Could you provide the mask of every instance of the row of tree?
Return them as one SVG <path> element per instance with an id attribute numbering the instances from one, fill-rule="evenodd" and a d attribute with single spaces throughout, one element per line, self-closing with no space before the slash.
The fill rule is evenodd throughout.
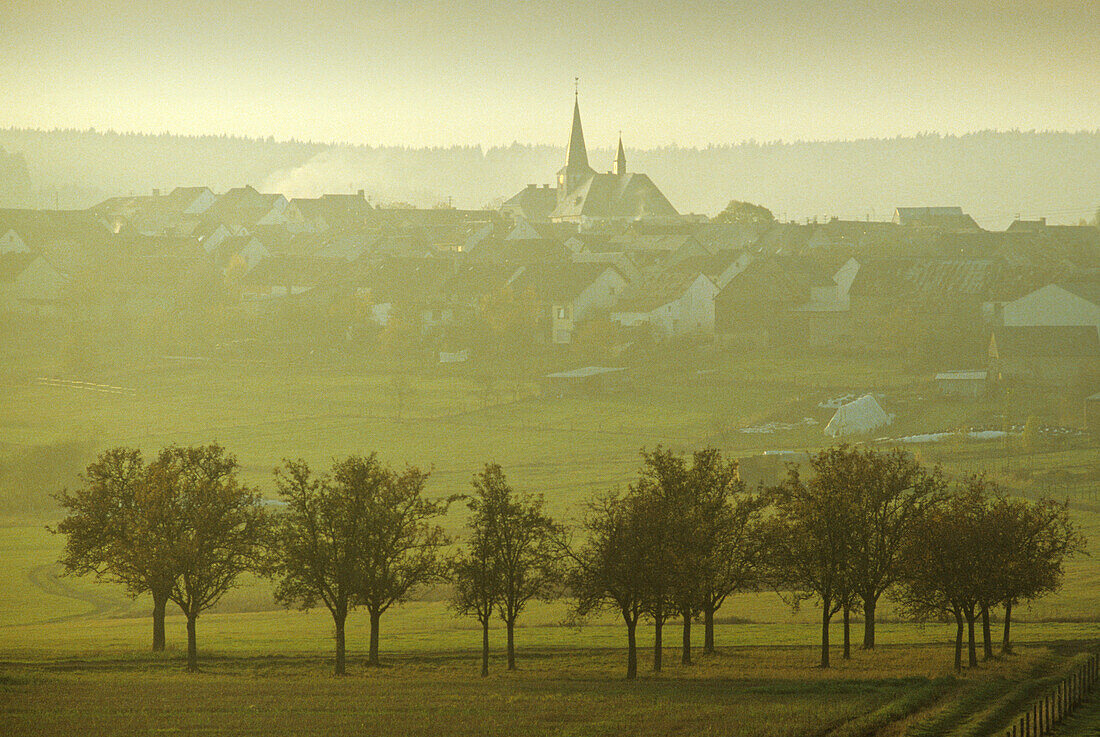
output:
<path id="1" fill-rule="evenodd" d="M 57 497 L 69 514 L 54 529 L 66 536 L 64 568 L 123 584 L 130 595 L 151 594 L 154 602 L 153 649 L 163 650 L 165 606 L 174 601 L 187 617 L 189 670 L 197 669 L 196 620 L 249 570 L 275 579 L 277 601 L 304 609 L 324 605 L 333 616 L 336 638 L 335 671 L 345 673 L 345 624 L 350 611 L 362 606 L 370 616 L 369 664 L 378 665 L 380 620 L 386 611 L 426 585 L 450 584 L 453 611 L 476 618 L 482 626 L 482 675 L 488 672 L 490 621 L 498 615 L 506 627 L 508 669 L 515 669 L 515 625 L 531 600 L 571 596 L 577 617 L 609 609 L 624 619 L 628 648 L 627 678 L 637 676 L 636 628 L 644 618 L 655 625 L 654 670 L 662 669 L 663 626 L 672 619 L 682 623 L 682 662 L 691 664 L 693 622 L 704 622 L 704 651 L 713 653 L 715 614 L 734 593 L 772 588 L 794 606 L 811 599 L 822 608 L 821 666 L 828 667 L 830 620 L 840 612 L 844 622 L 844 657 L 850 657 L 849 614 L 862 609 L 865 648 L 874 648 L 877 605 L 888 592 L 918 619 L 953 618 L 956 623 L 956 666 L 960 668 L 964 622 L 970 626 L 970 665 L 976 664 L 975 623 L 982 622 L 986 656 L 992 655 L 990 616 L 995 607 L 1004 608 L 1004 651 L 1008 651 L 1012 607 L 1058 588 L 1064 561 L 1084 546 L 1064 503 L 1010 499 L 979 475 L 953 485 L 902 451 L 882 452 L 839 446 L 812 456 L 807 475 L 792 465 L 782 483 L 748 492 L 734 463 L 714 449 L 699 450 L 689 458 L 659 447 L 644 453 L 636 482 L 590 501 L 579 524 L 567 527 L 547 516 L 542 497 L 513 491 L 499 465 L 488 464 L 473 478 L 472 493 L 435 500 L 423 495 L 428 475 L 413 466 L 398 472 L 371 456 L 339 459 L 326 474 L 317 474 L 303 461 L 286 461 L 274 472 L 281 503 L 266 505 L 258 491 L 239 483 L 237 460 L 218 445 L 166 448 L 147 464 L 138 450 L 116 447 L 89 465 L 80 488 Z M 447 538 L 438 521 L 458 499 L 465 499 L 470 513 L 460 545 Z"/>

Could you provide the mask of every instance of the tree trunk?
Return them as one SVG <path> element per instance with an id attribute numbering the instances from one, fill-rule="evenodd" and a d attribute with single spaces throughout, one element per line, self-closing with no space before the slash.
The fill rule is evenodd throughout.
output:
<path id="1" fill-rule="evenodd" d="M 485 617 L 482 621 L 482 650 L 481 677 L 487 677 L 489 672 L 489 618 Z"/>
<path id="2" fill-rule="evenodd" d="M 1012 647 L 1010 637 L 1010 629 L 1012 606 L 1012 601 L 1006 601 L 1004 607 L 1004 621 L 1002 647 L 1002 654 L 1012 654 Z"/>
<path id="3" fill-rule="evenodd" d="M 187 668 L 188 672 L 198 672 L 197 651 L 197 642 L 196 627 L 197 615 L 187 614 L 187 635 L 188 639 L 187 650 Z"/>
<path id="4" fill-rule="evenodd" d="M 877 599 L 869 597 L 864 600 L 864 630 L 863 649 L 875 649 L 875 623 Z"/>
<path id="5" fill-rule="evenodd" d="M 846 604 L 843 608 L 843 653 L 842 657 L 845 661 L 851 658 L 850 633 L 850 607 Z"/>
<path id="6" fill-rule="evenodd" d="M 986 660 L 992 659 L 994 657 L 991 635 L 990 614 L 988 605 L 983 605 L 981 611 L 983 639 L 983 659 Z"/>
<path id="7" fill-rule="evenodd" d="M 961 671 L 962 667 L 963 630 L 963 619 L 961 611 L 954 611 L 957 626 L 955 642 L 955 659 L 954 663 L 956 671 Z"/>
<path id="8" fill-rule="evenodd" d="M 514 640 L 514 628 L 515 618 L 511 618 L 506 624 L 507 636 L 507 670 L 512 671 L 516 671 Z"/>
<path id="9" fill-rule="evenodd" d="M 626 678 L 630 680 L 636 679 L 637 673 L 637 657 L 636 634 L 636 629 L 637 619 L 632 619 L 629 615 L 623 614 L 627 629 L 628 649 L 628 658 Z"/>
<path id="10" fill-rule="evenodd" d="M 165 627 L 166 607 L 168 600 L 167 593 L 153 592 L 154 601 L 153 616 L 153 637 L 152 650 L 155 652 L 161 652 L 165 650 L 166 644 Z"/>
<path id="11" fill-rule="evenodd" d="M 682 665 L 692 665 L 691 644 L 691 627 L 692 623 L 690 613 L 683 613 L 683 620 L 682 645 Z"/>
<path id="12" fill-rule="evenodd" d="M 825 596 L 822 606 L 821 654 L 820 663 L 821 668 L 830 668 L 829 655 L 829 628 L 831 616 L 831 603 L 829 598 Z"/>
<path id="13" fill-rule="evenodd" d="M 345 626 L 347 612 L 338 610 L 333 613 L 335 628 L 335 636 L 336 644 L 334 674 L 338 676 L 346 675 Z"/>
<path id="14" fill-rule="evenodd" d="M 715 613 L 714 608 L 709 605 L 704 610 L 704 654 L 713 654 L 716 652 L 714 634 L 714 617 Z"/>
<path id="15" fill-rule="evenodd" d="M 660 672 L 662 668 L 663 642 L 663 618 L 659 617 L 655 619 L 655 625 L 653 663 L 653 668 L 654 672 Z"/>
<path id="16" fill-rule="evenodd" d="M 379 633 L 381 612 L 370 612 L 370 633 L 368 663 L 369 666 L 380 666 L 379 655 Z"/>
<path id="17" fill-rule="evenodd" d="M 968 667 L 977 667 L 975 628 L 976 614 L 970 610 L 966 615 L 968 632 Z"/>

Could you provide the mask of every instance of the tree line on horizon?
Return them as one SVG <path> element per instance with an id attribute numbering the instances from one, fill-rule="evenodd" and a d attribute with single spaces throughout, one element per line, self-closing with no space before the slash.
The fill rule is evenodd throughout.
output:
<path id="1" fill-rule="evenodd" d="M 149 594 L 153 600 L 153 651 L 164 651 L 167 603 L 179 605 L 187 621 L 187 669 L 198 670 L 197 620 L 249 571 L 273 579 L 279 603 L 308 610 L 323 605 L 334 619 L 336 674 L 346 673 L 346 619 L 355 608 L 366 609 L 371 624 L 367 665 L 378 666 L 381 617 L 426 585 L 449 584 L 451 611 L 481 624 L 481 675 L 488 675 L 490 621 L 498 616 L 506 628 L 507 669 L 516 669 L 515 625 L 531 601 L 569 597 L 576 621 L 602 610 L 620 615 L 626 630 L 628 680 L 638 675 L 637 626 L 644 620 L 654 625 L 653 670 L 662 670 L 664 625 L 680 622 L 682 664 L 692 664 L 694 622 L 703 622 L 703 653 L 715 653 L 714 617 L 732 594 L 772 589 L 794 607 L 811 600 L 821 611 L 820 667 L 830 667 L 830 624 L 838 613 L 843 621 L 843 658 L 851 657 L 851 613 L 863 615 L 862 648 L 875 649 L 877 605 L 886 596 L 916 620 L 955 622 L 955 668 L 961 669 L 965 639 L 970 667 L 977 666 L 977 628 L 986 659 L 994 656 L 990 621 L 996 609 L 1003 613 L 1002 653 L 1010 653 L 1012 608 L 1059 589 L 1065 561 L 1084 550 L 1084 539 L 1069 517 L 1068 501 L 1014 499 L 981 474 L 952 483 L 902 450 L 880 451 L 839 444 L 811 456 L 807 473 L 793 464 L 779 483 L 748 490 L 736 464 L 711 447 L 684 456 L 664 447 L 641 451 L 641 466 L 634 482 L 590 499 L 577 525 L 564 525 L 547 514 L 543 496 L 514 490 L 500 465 L 488 463 L 473 477 L 469 493 L 432 500 L 424 494 L 429 474 L 413 466 L 395 471 L 374 454 L 337 459 L 324 474 L 288 458 L 273 472 L 281 504 L 270 508 L 258 490 L 240 482 L 238 460 L 218 444 L 164 448 L 147 463 L 139 449 L 120 447 L 104 451 L 88 467 L 78 488 L 56 495 L 67 515 L 51 530 L 66 537 L 61 563 L 67 572 L 122 584 L 131 597 Z M 438 522 L 461 500 L 470 511 L 460 541 L 449 538 Z"/>
<path id="2" fill-rule="evenodd" d="M 629 134 L 625 140 L 630 171 L 646 172 L 681 212 L 718 213 L 731 196 L 772 204 L 780 218 L 821 215 L 888 220 L 893 206 L 958 204 L 990 227 L 1004 228 L 1016 212 L 1029 216 L 1091 218 L 1096 208 L 1093 173 L 1100 164 L 1100 132 L 1015 131 L 981 131 L 958 135 L 925 134 L 849 141 L 746 141 L 695 148 L 672 145 L 645 150 L 632 147 Z M 485 147 L 478 145 L 418 148 L 215 135 L 193 136 L 106 131 L 0 128 L 0 147 L 25 159 L 37 198 L 9 200 L 5 205 L 86 208 L 106 198 L 182 186 L 206 185 L 217 191 L 247 184 L 292 196 L 314 196 L 365 189 L 374 202 L 411 201 L 425 208 L 450 198 L 464 207 L 478 207 L 513 195 L 528 183 L 547 183 L 563 162 L 569 122 L 563 119 L 561 145 L 517 143 Z M 588 149 L 597 170 L 615 155 L 609 139 L 607 148 Z M 730 182 L 750 183 L 731 193 Z"/>

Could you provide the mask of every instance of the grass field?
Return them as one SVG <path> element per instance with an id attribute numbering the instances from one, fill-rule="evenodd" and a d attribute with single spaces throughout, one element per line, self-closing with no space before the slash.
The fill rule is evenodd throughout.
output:
<path id="1" fill-rule="evenodd" d="M 0 719 L 10 734 L 201 732 L 215 721 L 228 733 L 547 734 L 898 735 L 938 718 L 949 735 L 995 721 L 981 703 L 1009 704 L 1069 656 L 1061 650 L 1100 640 L 1100 568 L 1091 557 L 1071 562 L 1063 591 L 1016 612 L 1020 657 L 988 664 L 948 685 L 951 626 L 900 623 L 889 605 L 881 609 L 880 648 L 823 673 L 811 667 L 818 630 L 813 609 L 793 613 L 772 593 L 738 595 L 722 610 L 716 635 L 723 653 L 690 669 L 672 667 L 658 679 L 644 675 L 650 631 L 641 632 L 643 678 L 635 685 L 622 683 L 624 633 L 613 617 L 596 617 L 581 627 L 569 625 L 566 602 L 536 604 L 516 632 L 522 672 L 475 679 L 476 623 L 451 616 L 441 591 L 428 591 L 382 618 L 382 653 L 388 667 L 371 672 L 360 665 L 367 639 L 365 615 L 349 618 L 349 679 L 329 678 L 332 624 L 325 612 L 286 612 L 272 603 L 269 582 L 247 579 L 198 622 L 203 674 L 193 679 L 180 674 L 183 619 L 168 617 L 168 653 L 148 656 L 150 601 L 130 601 L 115 587 L 58 575 L 59 540 L 44 529 L 56 516 L 46 500 L 60 479 L 12 483 L 9 473 L 0 508 Z M 488 393 L 476 366 L 426 367 L 412 371 L 335 360 L 194 362 L 104 361 L 77 374 L 24 346 L 18 365 L 0 366 L 0 467 L 11 464 L 30 449 L 77 441 L 85 454 L 118 444 L 138 445 L 150 454 L 167 443 L 221 442 L 241 458 L 245 479 L 272 496 L 271 470 L 283 456 L 302 457 L 321 468 L 340 455 L 377 451 L 386 462 L 431 467 L 430 494 L 465 492 L 472 474 L 487 460 L 500 462 L 517 488 L 543 493 L 553 515 L 569 521 L 592 493 L 628 483 L 638 468 L 638 449 L 662 443 L 686 451 L 710 443 L 736 458 L 776 449 L 811 450 L 826 445 L 822 429 L 832 413 L 817 404 L 845 394 L 879 393 L 897 418 L 889 436 L 1024 423 L 1033 413 L 1057 423 L 1060 399 L 1039 395 L 1014 401 L 1006 421 L 1004 401 L 950 402 L 937 399 L 928 375 L 865 359 L 738 358 L 699 348 L 634 364 L 629 389 L 591 397 L 559 397 L 544 393 L 536 374 L 500 378 Z M 1091 474 L 1100 462 L 1100 449 L 1086 438 L 1072 438 L 1023 455 L 999 442 L 910 446 L 921 458 L 958 472 L 988 469 L 1019 492 L 1067 495 L 1094 552 L 1100 549 L 1100 503 Z M 132 388 L 118 395 L 34 382 L 40 375 Z M 771 432 L 742 432 L 771 421 L 785 425 Z M 462 526 L 461 508 L 445 524 L 454 533 Z"/>

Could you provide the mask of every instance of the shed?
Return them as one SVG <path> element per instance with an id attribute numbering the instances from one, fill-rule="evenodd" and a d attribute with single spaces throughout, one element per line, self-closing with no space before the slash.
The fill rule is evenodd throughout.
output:
<path id="1" fill-rule="evenodd" d="M 987 390 L 987 385 L 988 372 L 984 370 L 954 370 L 939 373 L 935 375 L 935 382 L 941 394 L 946 397 L 958 397 L 972 399 L 984 396 Z"/>
<path id="2" fill-rule="evenodd" d="M 873 395 L 867 394 L 851 402 L 840 406 L 824 430 L 825 434 L 834 437 L 866 434 L 878 428 L 891 424 L 893 418 L 885 412 Z"/>

